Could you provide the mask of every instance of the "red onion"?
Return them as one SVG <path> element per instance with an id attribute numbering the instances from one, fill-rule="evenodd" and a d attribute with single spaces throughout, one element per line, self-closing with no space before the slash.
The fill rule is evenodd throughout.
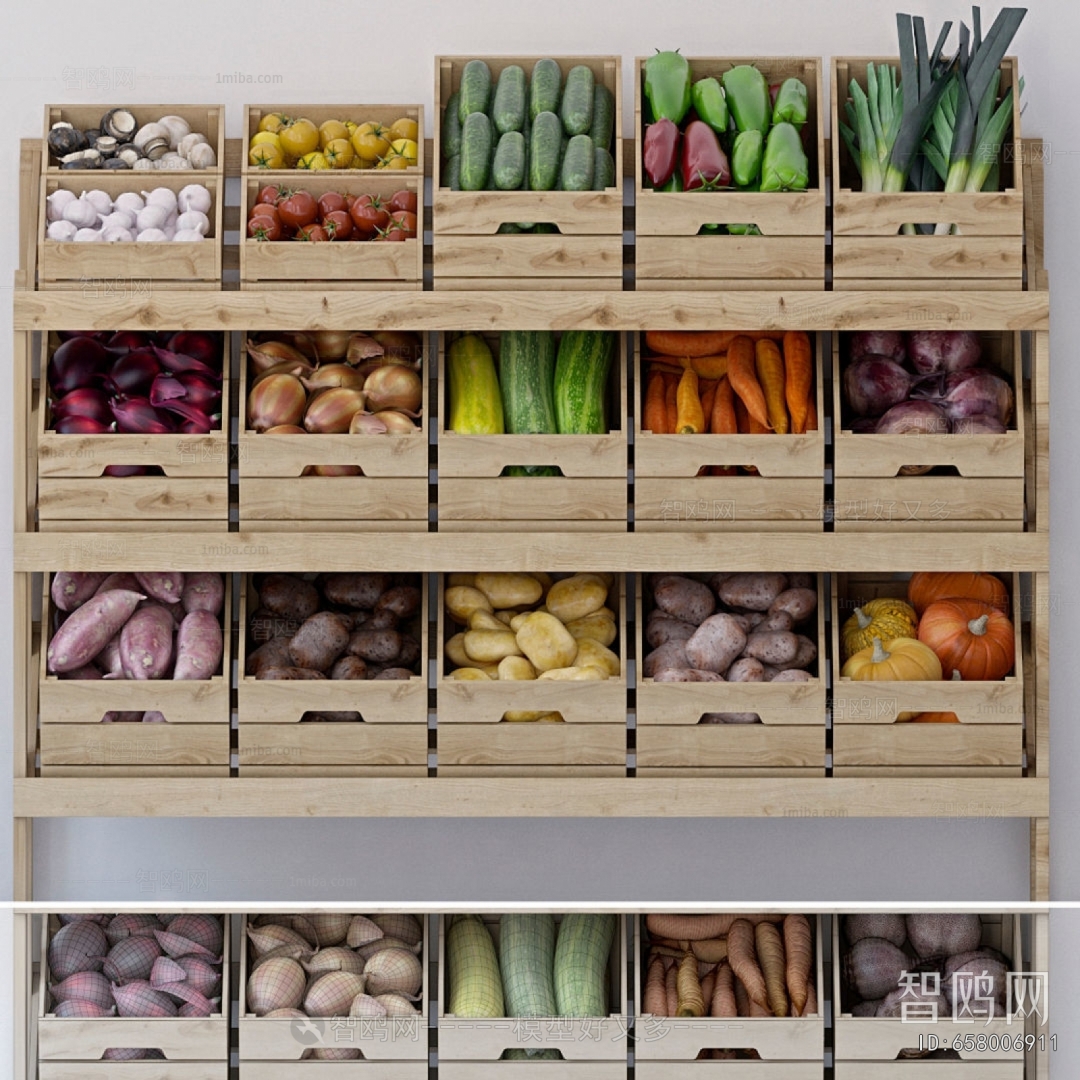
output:
<path id="1" fill-rule="evenodd" d="M 949 420 L 943 408 L 928 401 L 904 401 L 892 407 L 878 421 L 875 430 L 876 434 L 948 434 L 950 430 Z"/>
<path id="2" fill-rule="evenodd" d="M 108 466 L 104 471 L 104 475 L 112 477 L 128 477 L 146 475 L 149 470 L 147 466 Z"/>
<path id="3" fill-rule="evenodd" d="M 987 434 L 992 435 L 1005 434 L 1007 430 L 1006 426 L 995 416 L 984 414 L 962 417 L 953 422 L 952 429 L 954 434 L 971 435 L 980 435 Z"/>
<path id="4" fill-rule="evenodd" d="M 112 356 L 100 342 L 88 336 L 77 336 L 69 338 L 57 347 L 49 363 L 48 381 L 55 393 L 62 395 L 73 390 L 93 385 L 95 377 L 110 360 Z"/>
<path id="5" fill-rule="evenodd" d="M 196 358 L 183 353 L 179 353 L 153 346 L 153 351 L 160 363 L 162 369 L 174 374 L 185 372 L 198 372 L 202 374 L 221 379 L 220 362 L 217 370 Z"/>
<path id="6" fill-rule="evenodd" d="M 1012 389 L 1006 381 L 990 372 L 983 369 L 949 389 L 942 401 L 948 415 L 954 420 L 979 415 L 993 415 L 1003 424 L 1008 424 L 1013 414 L 1014 406 L 1014 397 Z"/>
<path id="7" fill-rule="evenodd" d="M 112 432 L 113 428 L 89 417 L 72 415 L 60 418 L 53 424 L 53 430 L 59 434 L 72 435 L 86 435 L 107 434 Z"/>
<path id="8" fill-rule="evenodd" d="M 106 384 L 115 395 L 141 395 L 146 393 L 161 368 L 152 348 L 143 348 L 125 354 L 114 362 L 105 379 Z"/>
<path id="9" fill-rule="evenodd" d="M 888 358 L 902 365 L 907 356 L 903 333 L 896 331 L 858 331 L 851 334 L 850 342 L 850 359 L 853 363 L 867 356 L 878 356 Z"/>
<path id="10" fill-rule="evenodd" d="M 908 338 L 908 356 L 915 371 L 920 374 L 929 374 L 941 371 L 952 372 L 975 367 L 981 358 L 981 343 L 977 333 L 969 331 L 936 330 L 932 331 L 912 331 Z"/>
<path id="11" fill-rule="evenodd" d="M 856 434 L 876 432 L 877 420 L 873 418 L 861 418 L 853 421 L 850 426 L 850 430 Z"/>
<path id="12" fill-rule="evenodd" d="M 179 331 L 170 338 L 168 345 L 168 350 L 175 353 L 180 353 L 213 367 L 220 367 L 222 349 L 222 345 L 214 333 L 194 331 Z"/>
<path id="13" fill-rule="evenodd" d="M 112 420 L 108 397 L 103 391 L 85 387 L 70 392 L 52 404 L 53 419 L 75 416 L 87 417 L 107 426 Z"/>
<path id="14" fill-rule="evenodd" d="M 886 357 L 874 355 L 865 357 L 849 365 L 844 372 L 843 381 L 845 398 L 857 417 L 878 416 L 908 397 L 911 385 L 911 377 L 898 363 Z"/>
<path id="15" fill-rule="evenodd" d="M 133 397 L 127 399 L 113 400 L 110 404 L 119 432 L 138 434 L 168 434 L 175 432 L 175 425 L 154 407 L 148 399 L 143 397 Z"/>
<path id="16" fill-rule="evenodd" d="M 193 405 L 182 401 L 170 400 L 163 403 L 161 408 L 180 417 L 190 425 L 192 430 L 187 433 L 204 434 L 211 430 L 212 424 L 210 419 L 205 412 Z M 159 416 L 163 414 L 159 410 Z"/>
<path id="17" fill-rule="evenodd" d="M 158 407 L 167 406 L 169 402 L 179 401 L 206 412 L 218 403 L 222 397 L 220 387 L 215 381 L 197 373 L 183 373 L 175 376 L 161 374 L 155 379 L 150 392 L 151 403 Z"/>
<path id="18" fill-rule="evenodd" d="M 191 420 L 186 420 L 182 422 L 179 428 L 180 433 L 188 435 L 200 435 L 208 433 L 211 430 L 219 430 L 221 425 L 221 414 L 215 414 L 205 418 L 205 422 L 203 421 L 196 422 Z"/>
<path id="19" fill-rule="evenodd" d="M 166 401 L 183 399 L 185 395 L 185 389 L 178 379 L 166 374 L 159 374 L 153 381 L 150 391 L 150 401 L 156 407 L 162 406 Z"/>
<path id="20" fill-rule="evenodd" d="M 122 354 L 139 349 L 148 347 L 150 343 L 148 335 L 141 332 L 130 330 L 124 330 L 113 334 L 109 339 L 106 346 L 113 353 Z"/>

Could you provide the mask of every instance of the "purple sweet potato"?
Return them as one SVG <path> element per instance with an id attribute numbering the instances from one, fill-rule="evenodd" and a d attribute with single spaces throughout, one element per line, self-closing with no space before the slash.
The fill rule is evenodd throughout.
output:
<path id="1" fill-rule="evenodd" d="M 53 604 L 62 611 L 71 612 L 83 604 L 97 592 L 106 575 L 99 573 L 60 571 L 53 575 L 50 593 Z"/>
<path id="2" fill-rule="evenodd" d="M 221 663 L 223 652 L 223 634 L 216 615 L 207 610 L 193 610 L 185 616 L 177 633 L 176 646 L 176 660 L 173 675 L 173 680 L 205 680 L 215 675 Z"/>
<path id="3" fill-rule="evenodd" d="M 118 632 L 107 642 L 102 650 L 94 659 L 94 663 L 102 672 L 104 678 L 123 678 L 123 667 L 120 655 L 120 633 Z"/>
<path id="4" fill-rule="evenodd" d="M 290 642 L 289 651 L 293 666 L 307 668 L 325 672 L 344 651 L 350 640 L 350 632 L 340 617 L 331 612 L 320 612 L 308 617 Z"/>
<path id="5" fill-rule="evenodd" d="M 56 631 L 48 647 L 47 656 L 48 671 L 58 674 L 83 667 L 97 656 L 113 636 L 119 632 L 144 597 L 141 593 L 124 590 L 113 590 L 93 597 L 73 612 Z"/>
<path id="6" fill-rule="evenodd" d="M 115 572 L 105 577 L 98 587 L 97 594 L 114 589 L 124 589 L 139 592 L 144 591 L 133 573 L 127 572 Z"/>
<path id="7" fill-rule="evenodd" d="M 142 717 L 142 723 L 164 723 L 168 721 L 162 712 L 159 711 L 146 711 Z"/>
<path id="8" fill-rule="evenodd" d="M 165 604 L 174 604 L 180 601 L 184 587 L 185 575 L 179 572 L 136 572 L 135 575 L 144 592 L 151 598 Z"/>
<path id="9" fill-rule="evenodd" d="M 160 679 L 170 670 L 174 656 L 173 643 L 174 622 L 171 614 L 163 605 L 144 607 L 135 612 L 122 629 L 120 640 L 120 652 L 124 675 L 127 679 L 140 680 Z"/>
<path id="10" fill-rule="evenodd" d="M 144 714 L 136 711 L 111 711 L 105 713 L 100 722 L 103 723 L 132 723 L 141 722 Z"/>
<path id="11" fill-rule="evenodd" d="M 195 572 L 186 575 L 181 598 L 181 602 L 185 612 L 204 611 L 216 616 L 221 612 L 224 602 L 225 589 L 222 575 L 215 572 Z"/>
<path id="12" fill-rule="evenodd" d="M 72 680 L 100 680 L 103 678 L 102 673 L 95 665 L 91 664 L 65 673 L 60 678 Z"/>

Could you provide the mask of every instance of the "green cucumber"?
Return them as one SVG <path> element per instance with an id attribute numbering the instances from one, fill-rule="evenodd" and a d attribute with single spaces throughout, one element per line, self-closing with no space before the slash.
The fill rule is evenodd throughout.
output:
<path id="1" fill-rule="evenodd" d="M 530 143 L 529 160 L 529 190 L 546 191 L 554 189 L 558 180 L 561 155 L 562 127 L 558 117 L 554 112 L 545 111 L 538 114 L 533 121 Z"/>
<path id="2" fill-rule="evenodd" d="M 461 119 L 459 114 L 460 100 L 460 93 L 454 92 L 448 101 L 444 112 L 441 136 L 441 148 L 443 155 L 447 160 L 461 152 Z"/>
<path id="3" fill-rule="evenodd" d="M 597 147 L 602 149 L 609 150 L 611 146 L 614 129 L 615 113 L 615 102 L 614 95 L 605 85 L 598 83 L 594 88 L 592 121 L 588 133 Z"/>
<path id="4" fill-rule="evenodd" d="M 502 223 L 497 230 L 497 234 L 516 234 L 522 231 L 520 227 L 513 223 Z"/>
<path id="5" fill-rule="evenodd" d="M 611 154 L 606 148 L 599 146 L 594 146 L 594 172 L 592 190 L 602 190 L 615 186 L 616 181 L 614 160 Z"/>
<path id="6" fill-rule="evenodd" d="M 534 65 L 530 82 L 529 95 L 529 117 L 534 122 L 541 113 L 546 112 L 555 113 L 558 109 L 562 86 L 562 72 L 557 62 L 552 59 L 542 59 Z"/>
<path id="7" fill-rule="evenodd" d="M 499 76 L 493 100 L 492 117 L 497 131 L 502 134 L 512 131 L 522 132 L 524 123 L 527 105 L 527 79 L 523 68 L 517 65 L 512 65 L 502 70 Z"/>
<path id="8" fill-rule="evenodd" d="M 592 189 L 595 170 L 595 157 L 593 143 L 588 135 L 578 134 L 570 139 L 562 161 L 560 172 L 560 189 L 567 191 L 587 191 Z"/>
<path id="9" fill-rule="evenodd" d="M 538 223 L 533 226 L 532 231 L 537 234 L 559 234 L 559 228 L 553 223 Z"/>
<path id="10" fill-rule="evenodd" d="M 459 116 L 463 126 L 467 116 L 476 113 L 486 113 L 490 105 L 492 79 L 490 69 L 484 60 L 470 60 L 465 66 L 462 72 L 459 96 Z"/>
<path id="11" fill-rule="evenodd" d="M 493 142 L 491 122 L 486 114 L 482 112 L 469 113 L 465 119 L 462 130 L 462 148 L 460 168 L 461 184 L 462 190 L 476 191 L 485 189 L 489 179 Z"/>
<path id="12" fill-rule="evenodd" d="M 554 382 L 554 396 L 557 426 L 559 434 L 607 434 L 606 401 L 607 384 L 616 344 L 616 333 L 604 331 L 568 331 L 563 333 L 558 349 Z"/>
<path id="13" fill-rule="evenodd" d="M 499 376 L 507 434 L 557 434 L 553 394 L 556 348 L 554 335 L 549 331 L 506 331 L 500 335 Z M 509 466 L 505 474 L 511 476 L 559 476 L 561 471 L 551 466 Z"/>
<path id="14" fill-rule="evenodd" d="M 560 105 L 560 117 L 567 135 L 575 136 L 587 133 L 592 123 L 593 115 L 595 77 L 591 69 L 584 65 L 575 65 L 568 73 Z"/>
<path id="15" fill-rule="evenodd" d="M 525 139 L 520 131 L 507 131 L 500 138 L 495 154 L 492 167 L 495 187 L 500 190 L 517 190 L 521 187 L 525 171 Z"/>
<path id="16" fill-rule="evenodd" d="M 444 186 L 453 191 L 461 191 L 461 158 L 460 154 L 456 154 L 447 161 L 445 168 Z"/>

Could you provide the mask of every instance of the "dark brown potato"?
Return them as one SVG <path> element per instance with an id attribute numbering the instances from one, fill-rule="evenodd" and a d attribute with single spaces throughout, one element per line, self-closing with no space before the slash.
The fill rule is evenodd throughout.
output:
<path id="1" fill-rule="evenodd" d="M 344 651 L 349 642 L 350 631 L 338 614 L 327 612 L 320 612 L 307 619 L 290 642 L 289 651 L 294 666 L 326 672 Z"/>
<path id="2" fill-rule="evenodd" d="M 365 628 L 352 633 L 347 645 L 347 650 L 350 654 L 371 662 L 384 665 L 396 661 L 401 651 L 402 637 L 396 630 L 377 630 Z"/>
<path id="3" fill-rule="evenodd" d="M 332 603 L 348 607 L 370 610 L 374 608 L 382 594 L 390 588 L 392 579 L 391 574 L 381 573 L 341 573 L 328 575 L 323 585 L 324 596 Z"/>
<path id="4" fill-rule="evenodd" d="M 676 669 L 684 669 L 692 667 L 685 650 L 685 642 L 679 641 L 670 641 L 652 651 L 643 660 L 643 675 L 647 678 L 655 678 L 661 671 Z"/>
<path id="5" fill-rule="evenodd" d="M 284 616 L 302 621 L 315 613 L 319 607 L 319 599 L 318 592 L 314 585 L 295 575 L 281 574 L 270 574 L 263 580 L 259 595 L 261 605 L 275 615 Z"/>
<path id="6" fill-rule="evenodd" d="M 249 628 L 252 641 L 261 644 L 278 638 L 289 640 L 299 630 L 302 620 L 276 615 L 265 608 L 259 608 L 249 617 Z"/>
<path id="7" fill-rule="evenodd" d="M 368 674 L 367 664 L 357 656 L 346 655 L 337 660 L 330 671 L 329 676 L 332 680 L 364 680 Z"/>
<path id="8" fill-rule="evenodd" d="M 655 609 L 650 615 L 646 626 L 645 637 L 646 643 L 653 648 L 657 648 L 671 641 L 684 641 L 692 637 L 697 628 L 696 625 L 673 617 Z"/>
<path id="9" fill-rule="evenodd" d="M 391 667 L 385 669 L 375 676 L 375 680 L 406 680 L 415 677 L 414 673 L 403 667 Z"/>
<path id="10" fill-rule="evenodd" d="M 390 609 L 375 610 L 369 620 L 365 625 L 374 630 L 391 630 L 396 629 L 400 621 L 399 617 Z"/>
<path id="11" fill-rule="evenodd" d="M 289 680 L 298 679 L 302 680 L 325 679 L 325 675 L 321 672 L 312 669 L 291 667 L 272 667 L 268 666 L 261 669 L 255 677 L 260 680 Z"/>
<path id="12" fill-rule="evenodd" d="M 678 575 L 671 575 L 661 578 L 656 587 L 654 596 L 657 607 L 666 614 L 697 626 L 715 611 L 716 599 L 710 588 L 703 583 L 690 578 Z"/>
<path id="13" fill-rule="evenodd" d="M 395 664 L 403 668 L 414 669 L 421 658 L 421 644 L 411 635 L 405 632 L 402 636 L 401 650 Z"/>
<path id="14" fill-rule="evenodd" d="M 398 585 L 384 592 L 375 605 L 376 614 L 385 611 L 392 612 L 399 620 L 408 618 L 420 610 L 421 604 L 421 590 L 415 587 L 406 585 Z"/>
<path id="15" fill-rule="evenodd" d="M 289 639 L 283 638 L 275 638 L 258 647 L 247 656 L 245 674 L 249 676 L 258 676 L 262 669 L 270 667 L 290 667 L 292 662 L 289 650 Z"/>

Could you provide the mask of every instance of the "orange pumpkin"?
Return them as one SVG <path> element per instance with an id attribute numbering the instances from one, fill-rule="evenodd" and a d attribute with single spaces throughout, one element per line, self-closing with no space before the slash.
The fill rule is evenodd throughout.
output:
<path id="1" fill-rule="evenodd" d="M 959 720 L 955 713 L 947 712 L 923 712 L 913 717 L 913 722 L 920 723 L 959 723 Z"/>
<path id="2" fill-rule="evenodd" d="M 947 599 L 937 601 L 926 608 L 919 623 L 918 639 L 932 649 L 941 661 L 944 677 L 949 680 L 957 671 L 963 680 L 996 680 L 1004 678 L 1012 671 L 1015 659 L 1015 640 L 1013 624 L 1007 616 L 989 604 L 970 599 Z"/>
<path id="3" fill-rule="evenodd" d="M 956 598 L 979 600 L 1007 614 L 1010 606 L 1009 592 L 1005 584 L 993 574 L 977 572 L 917 572 L 910 579 L 908 589 L 908 599 L 920 617 L 931 604 L 938 600 Z"/>

